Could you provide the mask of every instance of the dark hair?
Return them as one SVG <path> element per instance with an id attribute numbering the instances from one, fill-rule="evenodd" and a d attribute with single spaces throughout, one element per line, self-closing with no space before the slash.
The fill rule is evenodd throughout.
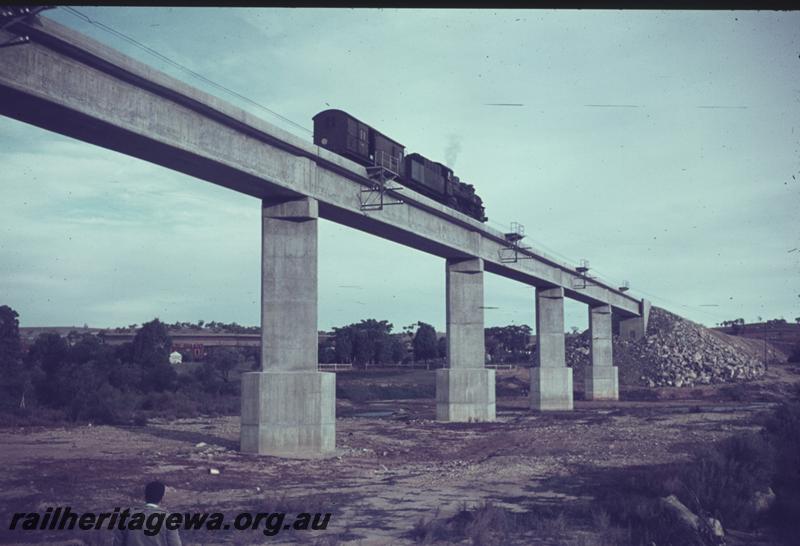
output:
<path id="1" fill-rule="evenodd" d="M 165 491 L 165 486 L 162 482 L 158 481 L 152 481 L 145 486 L 145 502 L 154 504 L 158 504 L 162 499 L 164 495 Z"/>

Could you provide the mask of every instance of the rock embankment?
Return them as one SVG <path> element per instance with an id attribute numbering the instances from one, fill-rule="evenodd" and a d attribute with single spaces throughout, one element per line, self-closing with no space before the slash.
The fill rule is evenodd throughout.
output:
<path id="1" fill-rule="evenodd" d="M 652 387 L 669 386 L 679 387 L 752 380 L 760 378 L 764 374 L 763 343 L 759 349 L 742 339 L 717 332 L 654 306 L 651 311 L 647 334 L 644 338 L 637 340 L 624 339 L 615 336 L 613 342 L 614 362 L 620 369 L 620 376 L 623 383 L 644 385 Z M 589 332 L 567 338 L 567 363 L 582 374 L 581 369 L 589 364 Z M 778 358 L 775 353 L 770 353 L 774 358 Z"/>

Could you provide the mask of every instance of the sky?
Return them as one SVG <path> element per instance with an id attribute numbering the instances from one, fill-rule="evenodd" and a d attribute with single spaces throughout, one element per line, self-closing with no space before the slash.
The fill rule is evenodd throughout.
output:
<path id="1" fill-rule="evenodd" d="M 79 7 L 79 12 L 260 105 L 256 105 L 209 84 L 61 7 L 45 15 L 311 141 L 311 116 L 327 108 L 341 108 L 424 156 L 447 164 L 482 196 L 491 225 L 502 230 L 514 221 L 524 224 L 528 244 L 575 264 L 588 258 L 592 272 L 616 287 L 628 280 L 632 295 L 707 325 L 739 317 L 748 320 L 800 317 L 800 12 L 455 10 Z M 120 326 L 151 320 L 260 323 L 260 201 L 173 171 L 0 116 L 0 301 L 19 312 L 21 326 L 61 325 Z M 445 330 L 445 260 L 320 219 L 319 228 L 319 326 L 322 330 L 367 318 L 388 319 L 397 330 L 421 320 Z M 486 325 L 534 324 L 534 288 L 486 273 Z M 567 299 L 565 327 L 587 327 L 587 305 Z M 288 124 L 269 110 L 299 124 Z"/>

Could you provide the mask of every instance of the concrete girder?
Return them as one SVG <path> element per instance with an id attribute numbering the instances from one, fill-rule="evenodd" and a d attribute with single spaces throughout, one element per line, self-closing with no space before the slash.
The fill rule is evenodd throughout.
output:
<path id="1" fill-rule="evenodd" d="M 611 287 L 595 282 L 580 291 L 572 288 L 579 277 L 573 267 L 534 249 L 527 253 L 533 258 L 504 264 L 499 257 L 506 244 L 502 233 L 408 189 L 401 192 L 405 205 L 371 213 L 361 212 L 357 194 L 367 179 L 364 167 L 318 147 L 217 98 L 196 89 L 46 18 L 37 18 L 35 24 L 17 24 L 8 31 L 0 31 L 0 39 L 14 36 L 17 31 L 29 35 L 32 41 L 24 46 L 0 49 L 0 113 L 51 130 L 133 156 L 260 198 L 311 196 L 319 201 L 319 216 L 443 257 L 482 258 L 486 270 L 538 287 L 563 287 L 567 296 L 591 305 L 609 304 L 623 317 L 639 316 L 639 301 Z"/>

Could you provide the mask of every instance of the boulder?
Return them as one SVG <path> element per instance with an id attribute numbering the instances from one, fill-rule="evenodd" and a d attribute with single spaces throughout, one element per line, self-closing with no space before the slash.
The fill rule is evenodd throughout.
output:
<path id="1" fill-rule="evenodd" d="M 756 514 L 760 514 L 770 510 L 776 499 L 776 495 L 770 486 L 764 491 L 757 491 L 754 495 L 750 502 L 751 507 Z"/>

